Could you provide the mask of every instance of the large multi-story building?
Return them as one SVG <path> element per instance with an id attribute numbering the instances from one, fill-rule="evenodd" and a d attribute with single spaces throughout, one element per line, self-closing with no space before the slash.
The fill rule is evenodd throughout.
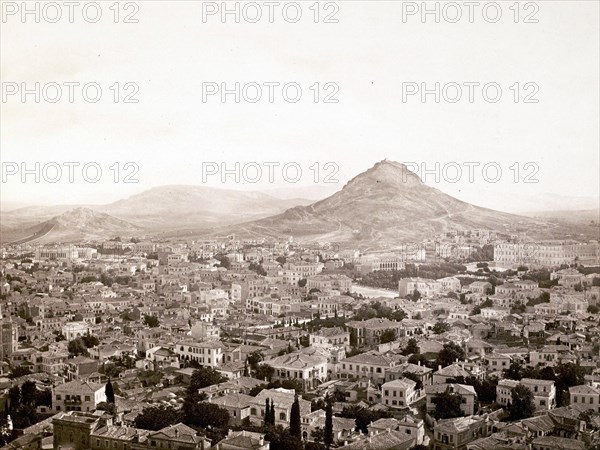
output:
<path id="1" fill-rule="evenodd" d="M 52 392 L 52 409 L 57 412 L 64 411 L 80 411 L 87 412 L 94 411 L 99 403 L 107 401 L 104 384 L 91 383 L 91 382 L 75 380 L 70 382 L 55 386 Z"/>
<path id="2" fill-rule="evenodd" d="M 82 412 L 70 412 L 56 415 L 52 420 L 53 430 L 53 445 L 54 449 L 68 448 L 74 450 L 104 450 L 111 449 L 126 450 L 175 449 L 184 450 L 207 449 L 211 447 L 211 441 L 198 434 L 193 428 L 180 423 L 166 427 L 157 431 L 150 431 L 122 425 L 114 425 L 109 417 Z"/>
<path id="3" fill-rule="evenodd" d="M 382 395 L 381 400 L 382 404 L 388 407 L 395 408 L 406 408 L 421 398 L 420 390 L 416 389 L 416 382 L 407 378 L 400 378 L 383 384 L 381 388 Z"/>
<path id="4" fill-rule="evenodd" d="M 353 321 L 346 324 L 347 328 L 354 331 L 357 341 L 357 345 L 362 346 L 362 345 L 373 346 L 380 343 L 382 334 L 388 330 L 395 330 L 397 337 L 404 336 L 404 323 L 397 321 L 393 321 L 386 318 L 373 318 L 362 321 Z"/>
<path id="5" fill-rule="evenodd" d="M 565 264 L 569 265 L 575 263 L 587 265 L 598 265 L 600 262 L 600 244 L 596 243 L 580 243 L 532 242 L 530 243 L 502 243 L 494 245 L 494 260 L 497 264 L 510 267 L 520 266 L 518 265 L 535 266 L 557 267 Z"/>
<path id="6" fill-rule="evenodd" d="M 62 261 L 70 261 L 78 258 L 78 250 L 74 245 L 70 244 L 62 244 L 64 245 L 59 245 L 37 246 L 35 252 L 35 260 L 38 261 L 46 260 L 55 261 L 53 260 Z"/>
<path id="7" fill-rule="evenodd" d="M 436 280 L 417 277 L 415 278 L 404 278 L 400 279 L 398 285 L 400 297 L 404 297 L 408 294 L 412 294 L 416 289 L 422 296 L 427 297 L 440 293 L 442 290 L 442 284 Z"/>
<path id="8" fill-rule="evenodd" d="M 269 360 L 265 364 L 269 365 L 275 369 L 274 378 L 282 380 L 287 379 L 295 379 L 302 383 L 305 389 L 310 389 L 321 383 L 327 379 L 328 373 L 327 358 L 322 356 L 314 355 L 307 355 L 299 352 L 295 352 L 277 357 Z"/>
<path id="9" fill-rule="evenodd" d="M 199 342 L 192 340 L 180 341 L 175 346 L 175 352 L 178 356 L 181 362 L 184 363 L 187 361 L 194 361 L 203 367 L 211 367 L 215 368 L 221 365 L 224 361 L 223 344 L 217 340 L 208 340 L 203 342 Z"/>

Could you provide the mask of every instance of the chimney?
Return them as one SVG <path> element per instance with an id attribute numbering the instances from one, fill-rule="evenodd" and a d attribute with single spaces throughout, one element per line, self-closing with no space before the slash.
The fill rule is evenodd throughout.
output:
<path id="1" fill-rule="evenodd" d="M 259 446 L 264 446 L 264 436 L 261 435 L 259 439 Z"/>
<path id="2" fill-rule="evenodd" d="M 442 368 L 441 364 L 439 364 L 438 366 L 438 370 L 439 372 Z"/>

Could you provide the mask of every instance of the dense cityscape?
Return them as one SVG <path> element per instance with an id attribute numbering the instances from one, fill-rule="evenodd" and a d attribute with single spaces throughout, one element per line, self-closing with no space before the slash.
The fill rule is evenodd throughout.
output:
<path id="1" fill-rule="evenodd" d="M 121 236 L 99 242 L 68 244 L 25 243 L 3 246 L 0 277 L 1 307 L 2 438 L 7 448 L 139 449 L 327 449 L 336 447 L 363 449 L 596 449 L 600 441 L 600 346 L 598 322 L 600 318 L 600 252 L 598 242 L 524 242 L 522 237 L 480 230 L 443 233 L 427 241 L 403 245 L 399 252 L 371 254 L 329 243 L 307 245 L 288 240 L 226 238 L 196 241 L 144 239 Z"/>

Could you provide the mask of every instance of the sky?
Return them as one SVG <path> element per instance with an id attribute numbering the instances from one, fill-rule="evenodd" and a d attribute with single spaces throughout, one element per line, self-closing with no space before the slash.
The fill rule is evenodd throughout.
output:
<path id="1" fill-rule="evenodd" d="M 71 14 L 65 3 L 28 2 L 34 13 L 22 16 L 21 2 L 2 2 L 0 140 L 2 210 L 32 204 L 106 204 L 159 185 L 192 184 L 232 189 L 263 190 L 282 196 L 318 198 L 340 189 L 349 179 L 384 159 L 407 163 L 431 186 L 477 205 L 506 209 L 519 200 L 550 210 L 554 196 L 561 196 L 567 205 L 593 205 L 599 194 L 599 3 L 595 1 L 556 1 L 514 2 L 483 2 L 471 12 L 465 2 L 427 2 L 427 7 L 440 13 L 422 15 L 422 3 L 397 1 L 279 2 L 270 19 L 267 2 L 226 2 L 227 9 L 240 11 L 222 16 L 222 2 L 168 1 L 123 2 L 111 10 L 112 2 L 84 2 Z"/>

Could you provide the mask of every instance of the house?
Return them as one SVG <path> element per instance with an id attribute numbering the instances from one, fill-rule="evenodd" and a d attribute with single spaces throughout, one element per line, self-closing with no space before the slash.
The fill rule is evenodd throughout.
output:
<path id="1" fill-rule="evenodd" d="M 384 432 L 388 430 L 397 431 L 415 438 L 416 442 L 416 445 L 422 445 L 425 441 L 425 428 L 424 421 L 410 415 L 406 415 L 402 419 L 388 418 L 383 418 L 371 423 L 368 429 L 376 434 Z"/>
<path id="2" fill-rule="evenodd" d="M 275 407 L 275 424 L 284 426 L 285 427 L 289 426 L 291 408 L 296 395 L 293 389 L 276 388 L 278 389 L 263 389 L 250 403 L 250 419 L 253 424 L 262 424 L 264 420 L 265 406 L 267 398 Z M 303 399 L 299 398 L 301 417 L 308 415 L 311 411 L 310 402 Z"/>
<path id="3" fill-rule="evenodd" d="M 316 332 L 309 335 L 311 345 L 322 346 L 337 346 L 350 347 L 350 333 L 345 331 L 339 327 L 333 327 L 331 328 L 323 328 Z"/>
<path id="4" fill-rule="evenodd" d="M 439 367 L 437 371 L 433 373 L 433 384 L 442 384 L 446 383 L 450 380 L 456 379 L 460 377 L 465 379 L 473 374 L 472 372 L 466 369 L 464 363 L 455 363 L 445 367 Z"/>
<path id="5" fill-rule="evenodd" d="M 305 441 L 313 441 L 312 434 L 318 428 L 325 429 L 325 423 L 326 411 L 319 409 L 301 417 L 302 436 Z M 355 434 L 356 423 L 354 419 L 349 419 L 333 416 L 332 418 L 334 442 L 348 440 Z"/>
<path id="6" fill-rule="evenodd" d="M 322 356 L 314 355 L 308 355 L 301 352 L 296 352 L 284 355 L 262 362 L 269 365 L 275 369 L 274 379 L 295 379 L 301 382 L 306 388 L 310 388 L 314 387 L 327 379 L 327 358 Z"/>
<path id="7" fill-rule="evenodd" d="M 369 378 L 373 383 L 382 384 L 385 380 L 385 372 L 395 366 L 395 361 L 391 358 L 373 351 L 364 353 L 345 358 L 337 366 L 337 377 L 343 379 L 347 378 L 352 379 Z"/>
<path id="8" fill-rule="evenodd" d="M 577 386 L 569 387 L 570 404 L 574 406 L 579 406 L 585 410 L 589 409 L 599 413 L 600 409 L 600 388 L 586 385 L 581 385 Z"/>
<path id="9" fill-rule="evenodd" d="M 492 372 L 499 371 L 503 371 L 508 369 L 511 363 L 511 359 L 509 355 L 505 355 L 496 353 L 491 353 L 493 354 L 486 355 L 484 359 L 487 364 L 489 370 L 494 371 Z"/>
<path id="10" fill-rule="evenodd" d="M 554 436 L 542 436 L 544 437 L 539 437 L 533 440 L 532 445 L 532 450 L 584 450 L 586 447 L 585 443 L 581 440 L 560 437 Z"/>
<path id="11" fill-rule="evenodd" d="M 62 411 L 84 411 L 82 412 L 94 411 L 99 403 L 107 401 L 105 391 L 105 385 L 89 382 L 77 380 L 55 386 L 52 392 L 52 409 L 57 412 Z"/>
<path id="12" fill-rule="evenodd" d="M 496 403 L 502 406 L 508 406 L 509 403 L 512 403 L 512 390 L 519 385 L 518 381 L 510 379 L 503 379 L 499 381 L 496 387 Z"/>
<path id="13" fill-rule="evenodd" d="M 465 416 L 473 415 L 475 411 L 476 405 L 477 395 L 473 386 L 451 383 L 453 384 L 436 384 L 425 387 L 427 412 L 431 412 L 435 411 L 437 398 L 440 394 L 448 392 L 457 395 L 461 397 L 461 404 L 460 408 Z"/>
<path id="14" fill-rule="evenodd" d="M 416 389 L 416 382 L 407 378 L 402 378 L 382 384 L 381 388 L 381 403 L 392 408 L 406 408 L 421 398 L 420 390 Z"/>
<path id="15" fill-rule="evenodd" d="M 391 368 L 385 372 L 385 382 L 395 380 L 407 375 L 404 374 L 409 374 L 412 376 L 417 377 L 423 386 L 432 384 L 433 373 L 432 369 L 425 366 L 409 363 L 407 362 Z"/>
<path id="16" fill-rule="evenodd" d="M 398 283 L 399 296 L 404 297 L 409 294 L 413 294 L 416 289 L 420 293 L 422 297 L 429 297 L 439 293 L 442 291 L 442 283 L 436 280 L 417 277 L 413 278 L 401 278 Z"/>
<path id="17" fill-rule="evenodd" d="M 239 426 L 245 418 L 250 416 L 250 406 L 254 399 L 255 398 L 245 394 L 235 392 L 226 395 L 214 397 L 209 401 L 225 409 L 229 412 L 230 418 L 229 424 Z"/>
<path id="18" fill-rule="evenodd" d="M 185 364 L 188 361 L 196 361 L 201 367 L 210 367 L 215 368 L 222 364 L 224 359 L 223 350 L 224 346 L 220 341 L 214 340 L 209 340 L 201 342 L 193 340 L 185 340 L 176 344 L 175 348 L 175 352 L 178 356 L 180 361 Z"/>
<path id="19" fill-rule="evenodd" d="M 230 430 L 226 438 L 222 440 L 214 447 L 218 450 L 269 450 L 270 446 L 268 441 L 265 441 L 265 435 L 261 433 L 257 433 L 243 430 L 235 432 Z"/>
<path id="20" fill-rule="evenodd" d="M 534 400 L 537 410 L 547 410 L 552 409 L 555 405 L 556 393 L 554 381 L 550 380 L 540 380 L 538 379 L 522 378 L 519 383 L 531 390 L 534 396 Z"/>
<path id="21" fill-rule="evenodd" d="M 386 430 L 385 432 L 374 433 L 364 438 L 351 443 L 340 448 L 348 450 L 407 450 L 414 446 L 415 439 L 409 435 L 403 433 L 399 431 Z"/>
<path id="22" fill-rule="evenodd" d="M 466 290 L 479 295 L 484 296 L 488 294 L 488 290 L 492 290 L 492 284 L 488 282 L 480 281 L 476 281 L 472 283 L 465 287 Z"/>
<path id="23" fill-rule="evenodd" d="M 352 321 L 347 323 L 346 326 L 349 330 L 353 330 L 356 337 L 358 346 L 364 346 L 362 345 L 373 346 L 378 345 L 381 341 L 382 334 L 388 330 L 394 330 L 398 338 L 404 335 L 404 326 L 403 322 L 393 321 L 386 318 L 373 318 L 368 320 L 358 321 Z"/>
<path id="24" fill-rule="evenodd" d="M 158 431 L 149 433 L 147 439 L 151 448 L 176 448 L 180 449 L 191 448 L 203 448 L 210 447 L 210 442 L 197 434 L 196 430 L 188 426 L 180 423 L 163 428 Z"/>
<path id="25" fill-rule="evenodd" d="M 435 423 L 433 431 L 433 442 L 431 446 L 432 450 L 465 450 L 467 445 L 478 438 L 490 436 L 492 428 L 490 421 L 484 416 L 470 416 L 465 417 L 442 420 Z"/>

